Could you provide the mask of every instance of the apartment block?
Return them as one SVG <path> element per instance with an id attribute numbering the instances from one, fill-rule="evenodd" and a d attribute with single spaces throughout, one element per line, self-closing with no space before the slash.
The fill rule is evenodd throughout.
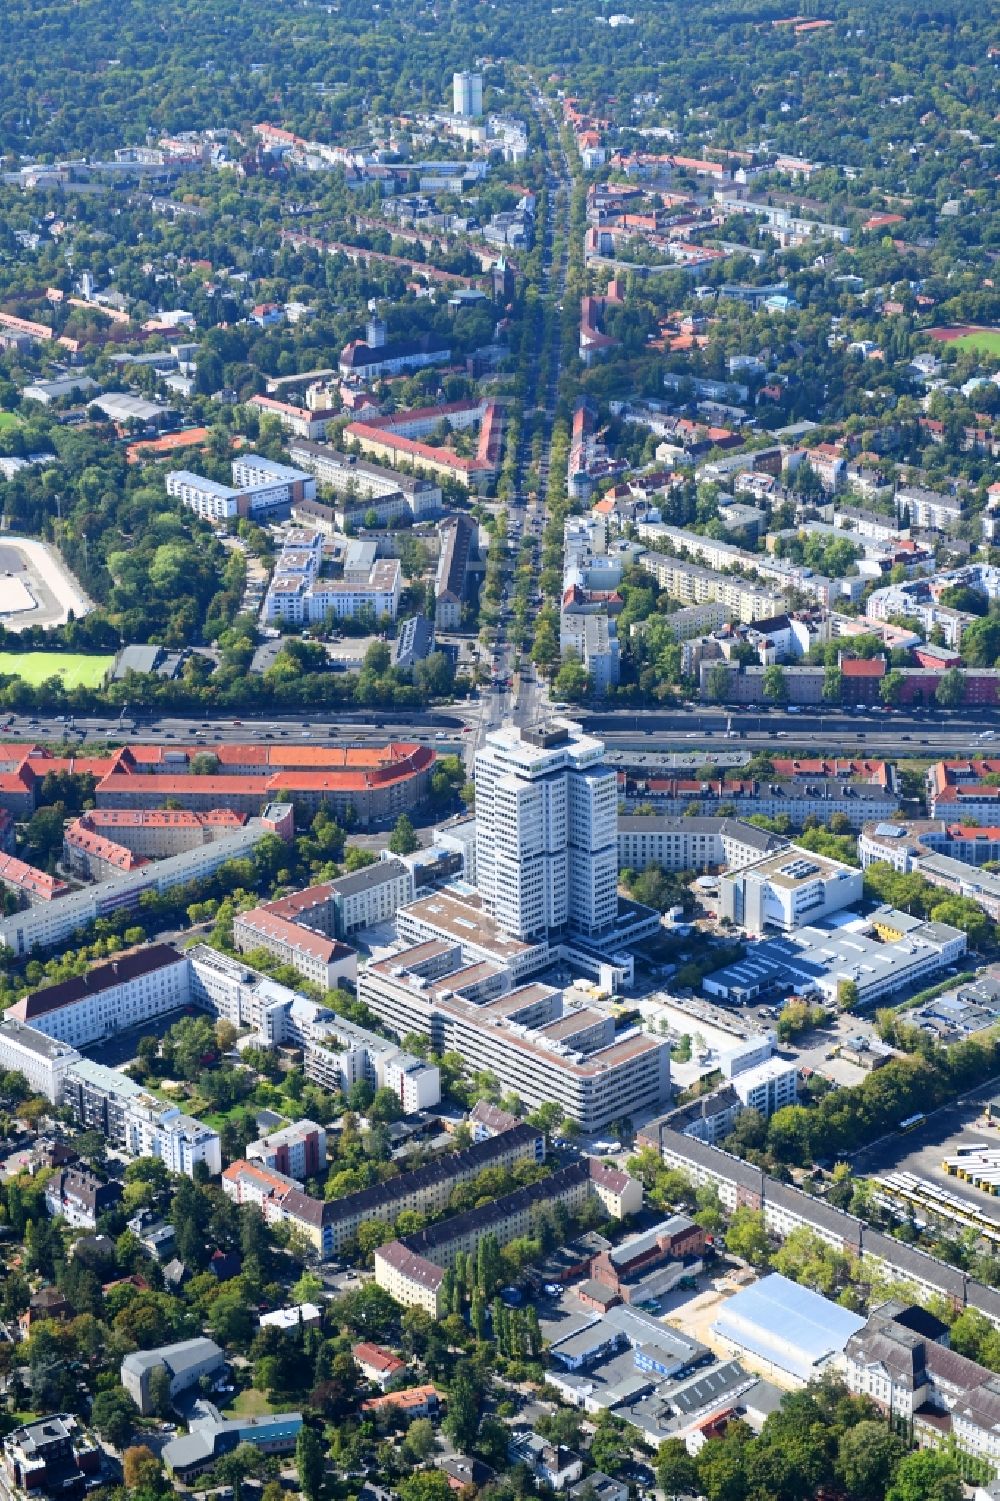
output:
<path id="1" fill-rule="evenodd" d="M 773 1057 L 761 1063 L 733 1075 L 729 1084 L 745 1108 L 755 1110 L 766 1119 L 780 1109 L 796 1103 L 798 1070 L 796 1064 L 777 1057 Z"/>
<path id="2" fill-rule="evenodd" d="M 539 1133 L 527 1126 L 519 1126 L 504 1135 L 451 1154 L 374 1187 L 331 1201 L 311 1199 L 293 1179 L 272 1169 L 243 1160 L 233 1163 L 222 1175 L 223 1190 L 234 1202 L 255 1204 L 269 1223 L 286 1222 L 301 1230 L 322 1256 L 339 1254 L 354 1241 L 360 1224 L 375 1220 L 391 1224 L 405 1208 L 435 1214 L 446 1209 L 454 1186 L 475 1179 L 485 1168 L 512 1167 L 520 1160 L 537 1160 Z"/>
<path id="3" fill-rule="evenodd" d="M 759 583 L 713 570 L 692 562 L 660 552 L 649 551 L 642 554 L 641 567 L 655 578 L 659 587 L 674 599 L 689 607 L 712 605 L 721 606 L 727 617 L 746 622 L 771 618 L 780 613 L 784 605 L 781 595 Z"/>
<path id="4" fill-rule="evenodd" d="M 156 1157 L 173 1173 L 190 1177 L 201 1163 L 212 1177 L 220 1173 L 222 1165 L 220 1137 L 216 1131 L 145 1091 L 124 1072 L 81 1058 L 69 1069 L 64 1084 L 62 1100 L 86 1129 L 100 1131 L 111 1144 L 131 1157 Z"/>
<path id="5" fill-rule="evenodd" d="M 316 1176 L 325 1170 L 327 1158 L 327 1136 L 323 1127 L 312 1121 L 301 1120 L 250 1143 L 246 1151 L 247 1160 L 258 1163 L 301 1182 Z"/>
<path id="6" fill-rule="evenodd" d="M 589 1158 L 553 1172 L 550 1176 L 479 1207 L 379 1248 L 375 1254 L 375 1280 L 401 1305 L 423 1307 L 435 1317 L 442 1316 L 441 1292 L 445 1269 L 453 1266 L 459 1252 L 474 1253 L 485 1234 L 493 1234 L 501 1245 L 532 1233 L 539 1206 L 560 1204 L 572 1215 L 578 1214 L 592 1194 L 599 1196 L 607 1211 L 619 1218 L 642 1209 L 642 1185 L 617 1169 L 609 1171 L 623 1181 L 613 1199 L 607 1199 L 603 1181 L 609 1177 L 608 1165 Z"/>

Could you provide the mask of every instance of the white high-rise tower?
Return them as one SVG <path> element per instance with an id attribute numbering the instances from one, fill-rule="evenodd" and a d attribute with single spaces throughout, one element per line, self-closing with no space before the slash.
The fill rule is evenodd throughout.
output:
<path id="1" fill-rule="evenodd" d="M 617 781 L 613 769 L 604 763 L 604 743 L 582 733 L 577 725 L 557 719 L 526 730 L 509 725 L 489 733 L 475 761 L 477 885 L 486 907 L 502 930 L 523 939 L 534 939 L 552 930 L 568 929 L 583 935 L 601 934 L 613 925 L 617 914 Z"/>
<path id="2" fill-rule="evenodd" d="M 481 74 L 462 71 L 453 74 L 453 111 L 455 115 L 467 118 L 479 118 L 483 112 L 483 82 Z"/>

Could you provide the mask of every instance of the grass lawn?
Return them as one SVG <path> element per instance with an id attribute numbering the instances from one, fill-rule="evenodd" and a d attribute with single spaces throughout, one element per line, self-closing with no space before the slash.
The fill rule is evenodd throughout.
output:
<path id="1" fill-rule="evenodd" d="M 37 651 L 24 653 L 0 652 L 0 675 L 16 676 L 35 687 L 55 676 L 61 677 L 66 688 L 85 687 L 100 687 L 115 658 L 109 655 L 93 655 Z"/>
<path id="2" fill-rule="evenodd" d="M 274 1410 L 264 1394 L 255 1388 L 248 1388 L 237 1396 L 229 1407 L 223 1409 L 223 1416 L 228 1418 L 265 1416 L 271 1414 Z"/>
<path id="3" fill-rule="evenodd" d="M 961 336 L 951 342 L 954 348 L 971 349 L 984 353 L 994 355 L 1000 355 L 1000 330 L 977 330 Z"/>
<path id="4" fill-rule="evenodd" d="M 20 420 L 15 413 L 3 411 L 0 411 L 0 431 L 14 428 L 20 424 Z"/>

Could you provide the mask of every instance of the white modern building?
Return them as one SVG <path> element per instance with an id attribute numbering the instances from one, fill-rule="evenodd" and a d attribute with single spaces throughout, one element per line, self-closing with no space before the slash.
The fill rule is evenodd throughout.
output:
<path id="1" fill-rule="evenodd" d="M 219 1175 L 222 1169 L 221 1141 L 217 1131 L 184 1114 L 175 1106 L 166 1106 L 153 1096 L 143 1094 L 129 1101 L 125 1114 L 125 1137 L 122 1148 L 132 1157 L 154 1157 L 160 1159 L 171 1173 L 192 1177 L 197 1166 L 202 1163 L 210 1176 Z"/>
<path id="2" fill-rule="evenodd" d="M 744 1108 L 755 1110 L 766 1119 L 778 1110 L 797 1103 L 797 1064 L 778 1057 L 772 1057 L 752 1067 L 734 1074 L 729 1085 L 739 1098 Z"/>
<path id="3" fill-rule="evenodd" d="M 181 1008 L 191 1000 L 188 958 L 162 943 L 122 952 L 118 957 L 97 965 L 84 974 L 45 987 L 22 998 L 9 1008 L 6 1016 L 73 1047 L 82 1048 L 145 1021 Z"/>
<path id="4" fill-rule="evenodd" d="M 453 74 L 453 111 L 455 115 L 465 118 L 477 118 L 483 115 L 483 80 L 481 74 L 465 71 Z"/>
<path id="5" fill-rule="evenodd" d="M 863 876 L 860 870 L 835 860 L 792 845 L 754 864 L 724 875 L 720 883 L 720 914 L 752 934 L 759 936 L 769 929 L 789 933 L 814 923 L 835 912 L 860 903 L 863 895 Z"/>
<path id="6" fill-rule="evenodd" d="M 377 620 L 385 615 L 395 620 L 401 591 L 401 563 L 395 558 L 373 558 L 364 570 L 345 571 L 342 577 L 328 577 L 323 574 L 323 550 L 321 534 L 295 531 L 287 538 L 265 598 L 265 617 L 270 622 L 281 621 L 295 624 L 323 622 L 330 616 L 353 619 L 368 608 Z"/>
<path id="7" fill-rule="evenodd" d="M 611 1015 L 582 1005 L 565 1005 L 565 993 L 547 984 L 517 982 L 509 969 L 470 958 L 462 941 L 431 940 L 372 964 L 359 976 L 359 997 L 393 1033 L 427 1036 L 435 1053 L 459 1052 L 469 1071 L 491 1073 L 530 1110 L 553 1100 L 587 1132 L 599 1130 L 614 1120 L 659 1109 L 669 1098 L 669 1045 L 634 1029 L 618 1034 Z"/>
<path id="8" fill-rule="evenodd" d="M 0 1067 L 4 1072 L 15 1071 L 23 1075 L 33 1093 L 41 1095 L 54 1104 L 61 1102 L 65 1078 L 71 1067 L 81 1058 L 75 1047 L 55 1037 L 51 1037 L 16 1019 L 8 1012 L 0 1024 Z"/>
<path id="9" fill-rule="evenodd" d="M 604 760 L 604 745 L 566 720 L 553 720 L 530 729 L 507 726 L 490 732 L 475 761 L 477 882 L 486 909 L 501 930 L 526 941 L 565 928 L 586 936 L 611 930 L 617 915 L 617 785 L 615 772 Z"/>
<path id="10" fill-rule="evenodd" d="M 258 454 L 244 454 L 232 461 L 232 484 L 228 486 L 186 470 L 170 471 L 166 477 L 166 494 L 177 499 L 206 520 L 225 521 L 239 517 L 258 516 L 289 507 L 293 502 L 315 499 L 317 482 L 311 474 L 282 465 Z"/>

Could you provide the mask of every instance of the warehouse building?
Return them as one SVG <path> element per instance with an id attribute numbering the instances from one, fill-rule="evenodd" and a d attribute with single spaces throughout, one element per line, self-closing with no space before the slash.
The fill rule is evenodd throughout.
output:
<path id="1" fill-rule="evenodd" d="M 808 1288 L 774 1272 L 724 1301 L 711 1330 L 734 1356 L 749 1355 L 778 1378 L 800 1384 L 844 1368 L 844 1350 L 852 1336 L 865 1326 L 862 1318 Z"/>

